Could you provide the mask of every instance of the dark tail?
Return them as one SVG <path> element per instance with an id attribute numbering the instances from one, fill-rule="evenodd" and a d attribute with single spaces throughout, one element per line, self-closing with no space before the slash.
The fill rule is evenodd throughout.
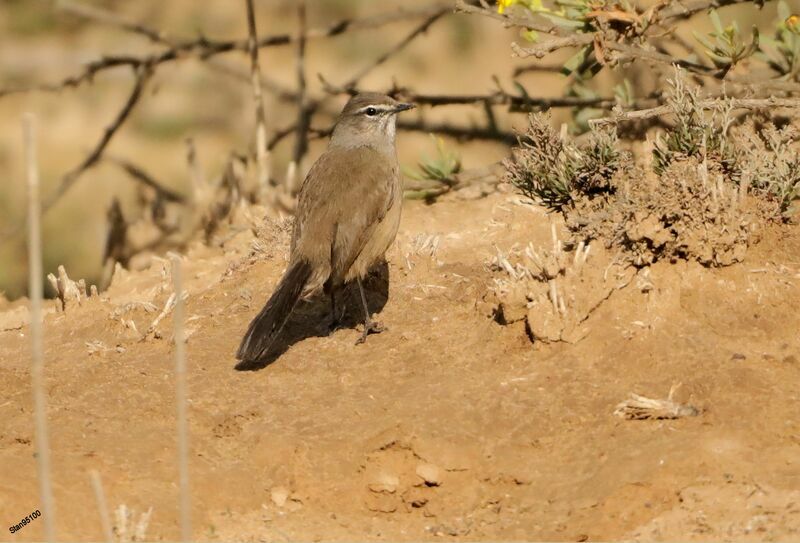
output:
<path id="1" fill-rule="evenodd" d="M 263 357 L 283 327 L 300 296 L 312 272 L 312 266 L 307 261 L 299 261 L 290 265 L 274 292 L 266 304 L 250 324 L 236 354 L 236 358 L 243 361 L 255 361 Z"/>

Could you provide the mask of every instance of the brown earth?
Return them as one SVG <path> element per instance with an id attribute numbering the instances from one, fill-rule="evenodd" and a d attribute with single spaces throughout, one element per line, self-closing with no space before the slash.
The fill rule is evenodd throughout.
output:
<path id="1" fill-rule="evenodd" d="M 795 226 L 763 228 L 741 264 L 711 270 L 693 262 L 658 262 L 610 293 L 582 322 L 583 339 L 531 344 L 523 320 L 504 327 L 488 316 L 500 276 L 491 259 L 527 245 L 549 246 L 551 218 L 507 193 L 480 200 L 448 200 L 431 206 L 409 201 L 397 245 L 390 251 L 388 301 L 381 296 L 382 281 L 373 280 L 371 300 L 389 330 L 355 347 L 358 331 L 346 327 L 328 335 L 324 301 L 306 303 L 285 332 L 290 344 L 273 363 L 258 371 L 235 371 L 233 354 L 246 325 L 272 290 L 285 264 L 285 234 L 273 228 L 251 258 L 252 234 L 244 230 L 220 248 L 196 247 L 184 261 L 187 305 L 190 465 L 195 539 L 202 540 L 426 540 L 440 537 L 467 540 L 797 540 L 800 536 L 800 313 L 800 230 Z M 111 314 L 133 300 L 162 307 L 171 291 L 167 267 L 156 259 L 147 271 L 119 274 L 109 291 L 63 313 L 52 310 L 46 317 L 47 384 L 58 536 L 63 540 L 100 540 L 102 534 L 87 470 L 100 471 L 110 506 L 125 505 L 139 514 L 152 507 L 147 539 L 176 539 L 179 535 L 171 317 L 162 320 L 156 336 L 143 341 Z M 40 506 L 36 483 L 26 313 L 19 301 L 0 314 L 0 387 L 0 512 L 9 526 Z M 612 413 L 632 392 L 663 399 L 680 382 L 674 399 L 697 407 L 699 416 L 670 420 L 623 420 Z M 138 306 L 121 314 L 143 332 L 158 312 Z M 2 540 L 31 541 L 44 537 L 38 520 Z M 598 253 L 590 253 L 585 266 L 592 268 Z"/>

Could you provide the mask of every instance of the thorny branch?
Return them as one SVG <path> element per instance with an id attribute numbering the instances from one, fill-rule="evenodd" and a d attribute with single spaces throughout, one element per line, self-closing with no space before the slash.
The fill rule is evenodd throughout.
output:
<path id="1" fill-rule="evenodd" d="M 542 109 L 565 107 L 612 107 L 616 102 L 614 98 L 606 97 L 595 97 L 587 98 L 570 96 L 549 98 L 534 97 L 508 93 L 502 90 L 487 94 L 460 95 L 456 94 L 428 94 L 418 93 L 406 88 L 396 86 L 385 92 L 390 96 L 412 102 L 418 105 L 426 105 L 432 107 L 451 105 L 469 105 L 473 104 L 504 105 L 509 107 L 511 112 L 524 112 Z M 339 86 L 335 86 L 326 80 L 320 75 L 325 91 L 332 94 L 356 94 L 362 90 Z"/>
<path id="2" fill-rule="evenodd" d="M 773 108 L 800 108 L 800 99 L 790 98 L 769 97 L 764 99 L 742 98 L 730 98 L 721 102 L 733 109 L 742 109 L 755 110 Z M 672 110 L 669 105 L 662 105 L 653 108 L 624 112 L 620 112 L 608 117 L 590 120 L 589 124 L 598 125 L 609 124 L 619 122 L 643 120 L 669 114 Z M 701 100 L 695 105 L 699 108 L 708 110 L 718 107 L 721 103 L 719 98 Z"/>
<path id="3" fill-rule="evenodd" d="M 75 183 L 85 172 L 97 164 L 102 157 L 104 152 L 114 136 L 128 118 L 141 97 L 144 89 L 152 74 L 152 68 L 148 64 L 136 68 L 134 85 L 125 103 L 113 121 L 104 131 L 103 135 L 86 158 L 74 168 L 62 176 L 59 186 L 43 203 L 42 212 L 49 210 Z"/>
<path id="4" fill-rule="evenodd" d="M 190 58 L 206 60 L 224 53 L 236 51 L 248 53 L 249 49 L 249 40 L 215 40 L 202 36 L 193 40 L 185 40 L 173 43 L 164 51 L 144 56 L 126 55 L 107 55 L 88 63 L 81 72 L 65 78 L 58 82 L 22 88 L 0 89 L 0 97 L 16 93 L 21 93 L 33 91 L 56 92 L 91 82 L 96 74 L 111 69 L 126 66 L 133 68 L 145 66 L 156 68 L 165 63 Z M 443 8 L 440 4 L 416 9 L 403 10 L 366 17 L 361 19 L 345 18 L 327 27 L 308 30 L 306 39 L 330 38 L 355 30 L 373 29 L 404 20 L 430 16 Z M 298 36 L 288 33 L 259 38 L 257 43 L 258 49 L 287 45 L 297 40 Z M 117 24 L 128 31 L 141 33 L 146 36 L 159 35 L 158 31 L 132 23 L 123 25 L 119 21 Z"/>
<path id="5" fill-rule="evenodd" d="M 117 27 L 129 32 L 142 35 L 154 43 L 162 44 L 171 46 L 174 43 L 162 32 L 139 23 L 132 21 L 120 16 L 113 12 L 102 8 L 74 2 L 70 0 L 57 0 L 56 7 L 61 10 L 74 15 L 87 19 Z"/>
<path id="6" fill-rule="evenodd" d="M 434 13 L 425 19 L 419 26 L 415 28 L 392 48 L 380 56 L 371 64 L 362 69 L 347 82 L 339 86 L 346 89 L 355 89 L 360 81 L 369 73 L 405 48 L 417 37 L 423 34 L 438 20 L 450 11 L 450 7 L 445 7 Z"/>

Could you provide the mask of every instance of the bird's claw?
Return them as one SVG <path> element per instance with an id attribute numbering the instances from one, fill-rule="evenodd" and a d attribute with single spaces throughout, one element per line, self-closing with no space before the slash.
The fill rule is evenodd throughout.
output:
<path id="1" fill-rule="evenodd" d="M 367 336 L 371 334 L 378 334 L 388 329 L 381 323 L 376 321 L 372 321 L 365 323 L 364 328 L 362 334 L 356 342 L 356 345 L 362 344 L 366 342 Z"/>

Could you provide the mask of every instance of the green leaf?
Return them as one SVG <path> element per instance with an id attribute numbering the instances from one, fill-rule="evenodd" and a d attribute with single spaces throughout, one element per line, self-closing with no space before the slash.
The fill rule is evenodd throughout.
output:
<path id="1" fill-rule="evenodd" d="M 780 0 L 777 5 L 777 13 L 780 20 L 784 21 L 791 15 L 791 11 L 788 5 L 784 0 Z"/>
<path id="2" fill-rule="evenodd" d="M 581 49 L 566 61 L 562 69 L 562 73 L 565 73 L 565 75 L 570 75 L 575 71 L 582 66 L 586 59 L 587 54 L 589 50 L 588 46 Z"/>
<path id="3" fill-rule="evenodd" d="M 692 32 L 696 40 L 700 42 L 707 50 L 712 51 L 716 49 L 716 46 L 709 41 L 708 38 L 702 35 L 695 31 Z"/>
<path id="4" fill-rule="evenodd" d="M 722 24 L 718 14 L 716 10 L 712 10 L 709 16 L 713 26 L 717 34 L 723 34 L 724 32 Z"/>

